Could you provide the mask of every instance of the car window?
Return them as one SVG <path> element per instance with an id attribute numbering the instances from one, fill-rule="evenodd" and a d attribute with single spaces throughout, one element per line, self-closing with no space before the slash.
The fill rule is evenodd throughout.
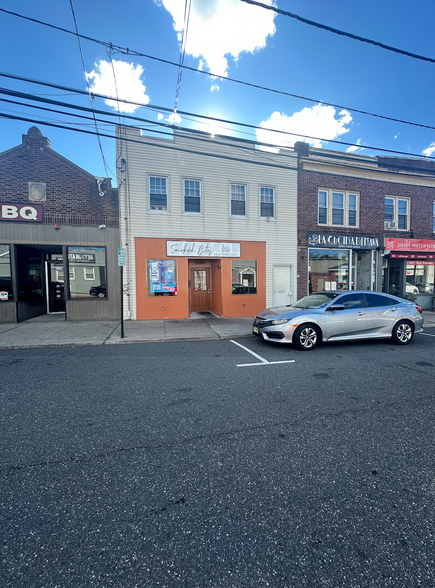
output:
<path id="1" fill-rule="evenodd" d="M 338 294 L 333 292 L 329 293 L 322 293 L 312 294 L 305 297 L 290 305 L 290 308 L 309 309 L 313 309 L 320 308 L 324 306 L 333 300 Z"/>
<path id="2" fill-rule="evenodd" d="M 345 310 L 346 309 L 362 308 L 362 300 L 361 295 L 357 294 L 349 294 L 340 298 L 336 303 L 341 305 L 341 304 L 345 306 Z"/>
<path id="3" fill-rule="evenodd" d="M 389 306 L 390 304 L 389 299 L 385 296 L 380 295 L 376 294 L 365 294 L 366 303 L 366 307 L 376 307 Z"/>

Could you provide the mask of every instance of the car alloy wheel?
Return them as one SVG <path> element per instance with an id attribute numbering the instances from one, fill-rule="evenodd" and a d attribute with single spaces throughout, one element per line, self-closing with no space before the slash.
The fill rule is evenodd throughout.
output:
<path id="1" fill-rule="evenodd" d="M 397 344 L 405 345 L 411 342 L 413 338 L 413 328 L 411 324 L 405 321 L 401 321 L 395 325 L 392 335 L 394 340 Z"/>
<path id="2" fill-rule="evenodd" d="M 316 328 L 311 325 L 307 325 L 305 326 L 301 326 L 296 329 L 293 341 L 297 348 L 301 350 L 311 350 L 317 345 L 318 341 L 318 333 Z"/>

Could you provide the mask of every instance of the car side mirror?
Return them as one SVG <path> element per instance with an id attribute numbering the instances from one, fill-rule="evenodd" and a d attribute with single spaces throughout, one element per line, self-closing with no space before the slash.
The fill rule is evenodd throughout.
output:
<path id="1" fill-rule="evenodd" d="M 343 310 L 346 308 L 345 305 L 341 304 L 333 304 L 326 309 L 329 311 L 338 311 Z"/>

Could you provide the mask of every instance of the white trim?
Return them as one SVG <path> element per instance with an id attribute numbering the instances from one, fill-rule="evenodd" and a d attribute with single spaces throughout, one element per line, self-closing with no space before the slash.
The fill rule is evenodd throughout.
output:
<path id="1" fill-rule="evenodd" d="M 385 195 L 384 200 L 384 230 L 406 231 L 410 231 L 411 200 L 409 197 L 396 196 L 390 195 Z M 406 213 L 407 224 L 406 228 L 400 228 L 399 225 L 399 206 L 398 208 L 399 201 L 407 201 L 407 215 Z M 394 201 L 394 221 L 385 221 L 385 202 L 387 198 L 388 198 Z"/>
<path id="2" fill-rule="evenodd" d="M 249 219 L 248 212 L 248 186 L 246 183 L 229 181 L 229 218 L 238 219 Z M 243 186 L 245 190 L 245 215 L 232 214 L 232 210 L 231 203 L 232 205 L 231 190 L 231 186 Z M 237 200 L 234 201 L 237 202 Z"/>
<path id="3" fill-rule="evenodd" d="M 203 180 L 200 178 L 190 177 L 192 176 L 186 177 L 182 176 L 182 215 L 191 216 L 204 216 L 204 208 L 203 187 Z M 200 208 L 200 212 L 185 211 L 185 182 L 187 181 L 199 182 L 200 197 L 199 195 Z"/>
<path id="4" fill-rule="evenodd" d="M 259 186 L 258 193 L 259 218 L 259 220 L 265 220 L 269 221 L 271 220 L 276 221 L 277 217 L 277 191 L 276 186 L 260 184 Z M 273 190 L 273 216 L 261 216 L 261 189 L 268 189 Z"/>
<path id="5" fill-rule="evenodd" d="M 147 212 L 150 214 L 159 214 L 170 215 L 170 179 L 168 175 L 163 174 L 159 174 L 147 173 Z M 161 209 L 157 208 L 151 208 L 150 199 L 150 182 L 151 178 L 161 178 L 166 180 L 166 210 L 163 206 Z"/>

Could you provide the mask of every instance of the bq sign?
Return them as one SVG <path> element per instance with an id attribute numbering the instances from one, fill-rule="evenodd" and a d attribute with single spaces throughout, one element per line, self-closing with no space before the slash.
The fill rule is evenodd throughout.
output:
<path id="1" fill-rule="evenodd" d="M 36 204 L 29 205 L 25 204 L 2 204 L 0 206 L 0 221 L 24 221 L 43 222 L 43 206 Z"/>

